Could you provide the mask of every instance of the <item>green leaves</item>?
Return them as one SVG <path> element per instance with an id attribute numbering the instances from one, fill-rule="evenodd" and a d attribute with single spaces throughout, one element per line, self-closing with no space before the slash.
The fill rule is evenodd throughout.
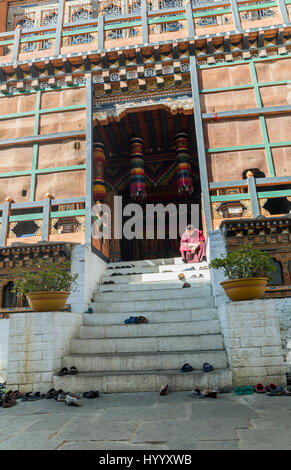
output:
<path id="1" fill-rule="evenodd" d="M 18 270 L 17 273 L 18 278 L 14 283 L 13 292 L 19 295 L 25 295 L 32 292 L 47 291 L 59 291 L 70 292 L 79 274 L 73 275 L 70 274 L 71 263 L 67 262 L 63 263 L 61 268 L 54 264 L 52 264 L 43 260 L 39 260 L 34 268 L 36 272 L 32 271 Z"/>
<path id="2" fill-rule="evenodd" d="M 210 267 L 214 269 L 223 271 L 228 279 L 236 279 L 258 277 L 269 277 L 276 269 L 272 260 L 268 254 L 254 248 L 250 245 L 244 245 L 234 251 L 229 252 L 224 258 L 216 258 L 210 262 Z"/>

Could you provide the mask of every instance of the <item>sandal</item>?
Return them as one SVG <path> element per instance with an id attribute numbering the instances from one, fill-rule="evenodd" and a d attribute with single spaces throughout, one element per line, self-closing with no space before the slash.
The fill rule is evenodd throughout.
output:
<path id="1" fill-rule="evenodd" d="M 51 389 L 47 392 L 46 397 L 48 399 L 55 398 L 56 394 L 57 396 L 57 391 L 53 388 Z"/>
<path id="2" fill-rule="evenodd" d="M 4 408 L 8 408 L 17 404 L 17 403 L 14 397 L 14 393 L 13 391 L 9 391 L 8 393 L 4 395 L 2 402 L 2 407 Z"/>
<path id="3" fill-rule="evenodd" d="M 57 374 L 57 376 L 63 376 L 68 374 L 68 372 L 69 372 L 67 367 L 65 367 L 61 369 Z"/>
<path id="4" fill-rule="evenodd" d="M 181 369 L 181 372 L 188 372 L 193 371 L 193 367 L 189 364 L 187 363 L 183 365 Z"/>
<path id="5" fill-rule="evenodd" d="M 76 367 L 74 366 L 72 366 L 69 371 L 68 374 L 69 375 L 77 375 L 78 373 L 78 371 Z"/>
<path id="6" fill-rule="evenodd" d="M 189 283 L 187 282 L 185 282 L 182 287 L 184 288 L 191 287 Z"/>
<path id="7" fill-rule="evenodd" d="M 86 398 L 91 399 L 100 397 L 99 396 L 99 391 L 91 391 L 83 393 L 83 397 Z"/>
<path id="8" fill-rule="evenodd" d="M 191 391 L 191 395 L 195 397 L 196 398 L 204 398 L 207 396 L 203 393 L 205 392 L 201 392 L 200 389 L 197 388 L 197 389 Z"/>

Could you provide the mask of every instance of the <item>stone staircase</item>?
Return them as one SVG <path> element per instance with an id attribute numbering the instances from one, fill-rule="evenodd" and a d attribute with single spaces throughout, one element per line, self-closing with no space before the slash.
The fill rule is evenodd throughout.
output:
<path id="1" fill-rule="evenodd" d="M 54 377 L 54 387 L 77 392 L 97 389 L 103 393 L 150 391 L 159 391 L 162 384 L 169 383 L 169 390 L 190 390 L 194 388 L 217 386 L 231 387 L 232 382 L 231 373 L 228 368 L 227 358 L 212 296 L 209 270 L 205 269 L 206 263 L 191 265 L 184 265 L 179 257 L 161 260 L 149 260 L 130 262 L 109 263 L 100 285 L 98 285 L 90 306 L 94 313 L 84 315 L 84 321 L 77 337 L 71 340 L 70 354 L 63 359 L 63 367 L 76 366 L 80 373 L 75 376 Z M 150 321 L 145 324 L 124 324 L 125 318 L 144 315 Z M 183 272 L 191 288 L 182 288 L 182 283 L 178 279 L 178 274 Z M 210 373 L 203 373 L 201 369 L 204 362 L 212 364 L 215 370 Z M 190 363 L 195 370 L 181 374 L 180 370 L 184 363 Z"/>

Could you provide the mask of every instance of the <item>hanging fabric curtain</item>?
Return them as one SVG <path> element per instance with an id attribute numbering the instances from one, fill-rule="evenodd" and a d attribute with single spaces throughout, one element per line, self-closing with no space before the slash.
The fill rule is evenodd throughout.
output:
<path id="1" fill-rule="evenodd" d="M 144 167 L 143 148 L 143 139 L 135 137 L 130 140 L 130 156 L 131 160 L 130 165 L 130 195 L 133 200 L 139 201 L 143 201 L 147 196 L 146 192 L 145 177 Z"/>
<path id="2" fill-rule="evenodd" d="M 188 134 L 185 132 L 180 132 L 175 135 L 176 150 L 177 168 L 177 175 L 178 193 L 180 197 L 190 196 L 193 192 L 193 182 L 191 172 L 190 158 L 189 153 L 188 138 Z"/>
<path id="3" fill-rule="evenodd" d="M 105 158 L 104 145 L 100 142 L 95 142 L 94 145 L 94 172 L 93 189 L 93 193 L 94 201 L 96 202 L 98 201 L 103 202 L 106 196 L 106 190 L 104 178 L 104 172 Z"/>

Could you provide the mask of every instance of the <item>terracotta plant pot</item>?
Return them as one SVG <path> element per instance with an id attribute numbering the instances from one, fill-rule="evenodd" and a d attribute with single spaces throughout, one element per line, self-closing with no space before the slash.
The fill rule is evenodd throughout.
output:
<path id="1" fill-rule="evenodd" d="M 68 297 L 70 293 L 68 292 L 46 291 L 41 292 L 34 292 L 27 295 L 28 302 L 31 309 L 37 312 L 50 311 L 61 311 L 64 307 L 66 303 Z"/>
<path id="2" fill-rule="evenodd" d="M 235 301 L 242 301 L 251 300 L 255 299 L 262 298 L 265 292 L 267 285 L 268 279 L 263 277 L 255 277 L 257 278 L 238 279 L 234 279 L 221 282 L 221 284 L 230 300 Z"/>

